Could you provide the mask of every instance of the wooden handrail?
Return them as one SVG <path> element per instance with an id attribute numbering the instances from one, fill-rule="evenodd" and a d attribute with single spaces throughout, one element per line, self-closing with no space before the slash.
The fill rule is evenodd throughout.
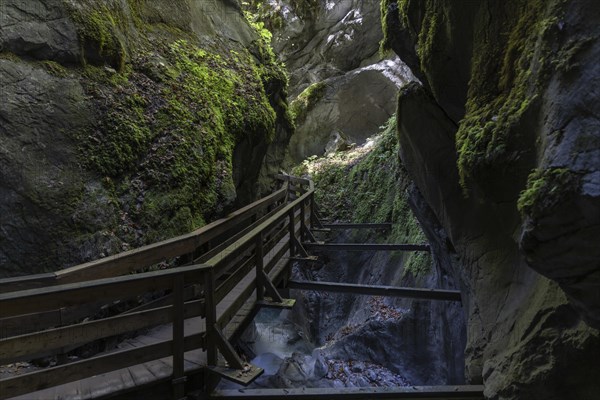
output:
<path id="1" fill-rule="evenodd" d="M 57 279 L 64 281 L 74 281 L 125 274 L 151 265 L 162 261 L 166 259 L 188 254 L 204 244 L 234 228 L 244 220 L 250 218 L 256 213 L 266 207 L 284 198 L 286 189 L 280 189 L 272 194 L 230 214 L 225 218 L 214 221 L 190 233 L 149 245 L 110 257 L 64 269 L 57 272 Z"/>
<path id="2" fill-rule="evenodd" d="M 190 233 L 96 260 L 50 273 L 12 278 L 0 279 L 0 293 L 21 290 L 54 284 L 71 283 L 123 275 L 152 265 L 167 259 L 191 253 L 196 249 L 230 230 L 235 229 L 242 222 L 252 217 L 267 207 L 285 199 L 287 189 L 283 188 L 226 216 Z"/>
<path id="3" fill-rule="evenodd" d="M 193 266 L 181 267 L 132 275 L 101 279 L 91 281 L 60 285 L 37 289 L 32 289 L 4 294 L 0 294 L 0 317 L 9 317 L 23 314 L 39 312 L 81 304 L 102 299 L 114 299 L 164 288 L 170 288 L 174 277 L 180 275 L 185 275 L 187 281 L 193 281 L 199 283 L 203 282 L 203 274 L 211 267 L 204 265 L 195 265 Z"/>
<path id="4" fill-rule="evenodd" d="M 42 315 L 46 312 L 71 307 L 80 307 L 91 302 L 130 298 L 137 295 L 158 290 L 172 290 L 171 304 L 97 320 L 38 331 L 22 335 L 0 339 L 0 362 L 11 362 L 41 355 L 49 355 L 99 339 L 171 322 L 174 339 L 112 354 L 95 356 L 91 359 L 0 380 L 2 395 L 16 395 L 26 393 L 34 388 L 43 388 L 163 357 L 172 356 L 174 365 L 172 378 L 177 398 L 182 393 L 185 377 L 183 352 L 194 349 L 200 339 L 208 353 L 209 365 L 216 365 L 216 345 L 232 366 L 242 368 L 233 348 L 223 341 L 222 329 L 249 299 L 253 291 L 268 284 L 269 293 L 279 296 L 270 280 L 279 279 L 287 269 L 282 262 L 288 263 L 285 253 L 293 256 L 294 248 L 307 222 L 306 210 L 311 207 L 314 187 L 311 181 L 287 176 L 288 182 L 309 187 L 297 189 L 298 198 L 286 204 L 279 202 L 289 198 L 287 187 L 192 233 L 103 259 L 48 274 L 0 281 L 0 289 L 11 284 L 18 289 L 0 293 L 0 318 L 13 318 L 27 314 Z M 123 275 L 167 258 L 191 253 L 200 246 L 217 238 L 217 244 L 206 263 L 130 275 Z M 183 320 L 200 315 L 206 317 L 206 333 L 185 337 Z M 248 281 L 217 318 L 216 305 L 244 279 Z M 203 292 L 194 290 L 194 298 L 184 296 L 185 284 L 202 285 Z M 268 213 L 252 219 L 253 224 L 239 231 L 239 226 L 271 205 Z M 249 280 L 252 269 L 256 269 L 256 277 Z M 52 283 L 44 287 L 34 287 L 42 282 Z M 227 278 L 215 283 L 220 274 Z M 223 237 L 231 232 L 231 237 Z"/>
<path id="5" fill-rule="evenodd" d="M 0 364 L 4 364 L 41 357 L 53 354 L 53 350 L 65 347 L 74 347 L 96 340 L 169 323 L 173 318 L 173 306 L 164 306 L 138 312 L 119 315 L 99 320 L 81 323 L 8 338 L 0 340 Z M 199 316 L 204 314 L 204 302 L 200 300 L 195 300 L 185 303 L 185 318 Z"/>

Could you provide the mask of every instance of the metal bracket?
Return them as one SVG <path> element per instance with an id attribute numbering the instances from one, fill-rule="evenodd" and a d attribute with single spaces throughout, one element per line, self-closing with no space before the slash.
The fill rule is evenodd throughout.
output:
<path id="1" fill-rule="evenodd" d="M 225 367 L 215 366 L 210 366 L 206 369 L 224 378 L 239 384 L 246 386 L 252 382 L 264 372 L 262 368 L 255 366 L 251 364 L 247 364 L 243 369 L 234 369 Z"/>
<path id="2" fill-rule="evenodd" d="M 257 305 L 263 307 L 272 308 L 276 308 L 291 309 L 295 305 L 296 301 L 295 299 L 282 299 L 282 301 L 281 302 L 277 302 L 272 300 L 268 298 L 265 299 L 257 302 Z"/>

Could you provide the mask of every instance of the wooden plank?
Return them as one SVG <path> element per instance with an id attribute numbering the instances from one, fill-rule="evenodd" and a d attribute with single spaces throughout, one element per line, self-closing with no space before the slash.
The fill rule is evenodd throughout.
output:
<path id="1" fill-rule="evenodd" d="M 217 220 L 193 232 L 115 255 L 61 270 L 56 272 L 57 279 L 63 283 L 79 282 L 84 280 L 104 278 L 126 274 L 168 259 L 190 253 L 202 245 L 229 230 L 236 229 L 237 225 L 264 208 L 284 198 L 286 193 L 286 189 L 282 189 L 234 212 L 225 218 Z"/>
<path id="2" fill-rule="evenodd" d="M 309 249 L 321 251 L 430 251 L 429 245 L 407 244 L 372 244 L 350 243 L 317 243 L 305 242 L 303 245 L 305 249 L 309 250 Z"/>
<path id="3" fill-rule="evenodd" d="M 203 263 L 209 260 L 215 256 L 220 253 L 230 245 L 246 234 L 256 226 L 268 219 L 278 211 L 286 205 L 284 204 L 280 204 L 273 210 L 266 215 L 261 218 L 253 224 L 240 232 L 234 235 L 230 236 L 230 238 L 225 241 L 196 259 L 193 261 L 196 263 Z"/>
<path id="4" fill-rule="evenodd" d="M 217 326 L 221 329 L 223 329 L 235 315 L 252 294 L 256 287 L 256 278 L 253 270 L 236 288 L 237 289 L 237 294 L 235 298 L 231 303 L 227 305 L 225 309 L 217 319 Z"/>
<path id="5" fill-rule="evenodd" d="M 183 398 L 185 394 L 184 359 L 184 340 L 185 334 L 184 329 L 185 311 L 184 288 L 184 283 L 183 276 L 180 275 L 174 279 L 172 314 L 173 314 L 172 333 L 173 344 L 172 349 L 172 360 L 173 398 L 178 399 Z"/>
<path id="6" fill-rule="evenodd" d="M 210 267 L 202 265 L 193 265 L 195 266 L 182 267 L 119 277 L 102 279 L 86 282 L 59 285 L 41 289 L 32 289 L 23 291 L 0 294 L 0 317 L 9 317 L 17 315 L 39 312 L 78 305 L 83 303 L 96 301 L 100 299 L 116 299 L 159 289 L 170 288 L 174 276 L 184 273 L 186 281 L 201 282 L 204 274 Z"/>
<path id="7" fill-rule="evenodd" d="M 290 248 L 289 241 L 284 242 L 281 246 L 276 247 L 276 250 L 273 256 L 265 265 L 265 272 L 269 273 L 273 268 Z"/>
<path id="8" fill-rule="evenodd" d="M 291 400 L 297 399 L 301 400 L 306 399 L 342 399 L 402 399 L 406 400 L 427 399 L 479 399 L 483 400 L 483 386 L 477 385 L 463 385 L 461 386 L 418 386 L 402 387 L 326 388 L 297 388 L 275 389 L 248 389 L 226 390 L 215 390 L 209 397 L 213 399 L 226 398 L 233 400 L 251 398 L 264 399 L 278 399 L 283 398 Z"/>
<path id="9" fill-rule="evenodd" d="M 4 398 L 8 398 L 79 380 L 103 373 L 113 371 L 170 356 L 172 345 L 171 339 L 149 345 L 122 350 L 59 366 L 41 370 L 0 380 L 0 393 Z M 185 351 L 193 350 L 203 334 L 188 335 L 184 342 Z"/>
<path id="10" fill-rule="evenodd" d="M 0 338 L 4 338 L 21 335 L 55 327 L 63 326 L 77 322 L 87 317 L 97 314 L 107 305 L 107 301 L 101 301 L 97 302 L 77 305 L 73 307 L 65 307 L 58 309 L 0 319 Z M 131 312 L 160 307 L 169 303 L 151 305 L 147 307 L 141 306 L 131 310 Z M 128 297 L 124 297 L 119 300 L 123 302 L 127 301 Z"/>
<path id="11" fill-rule="evenodd" d="M 171 352 L 171 341 L 164 341 L 156 344 L 132 349 L 92 358 L 77 362 L 0 380 L 0 392 L 4 396 L 11 397 L 69 382 L 75 381 L 95 375 L 156 359 L 168 356 Z"/>
<path id="12" fill-rule="evenodd" d="M 311 180 L 307 179 L 289 175 L 278 174 L 274 176 L 276 179 L 284 181 L 289 182 L 295 183 L 301 185 L 307 185 L 310 187 L 313 183 Z"/>
<path id="13" fill-rule="evenodd" d="M 7 363 L 41 357 L 54 354 L 53 350 L 68 346 L 73 347 L 103 338 L 152 327 L 172 322 L 172 306 L 167 306 L 144 311 L 136 312 L 54 329 L 9 338 L 0 340 L 0 363 Z M 204 300 L 196 300 L 186 303 L 184 312 L 185 318 L 191 318 L 203 314 Z"/>
<path id="14" fill-rule="evenodd" d="M 0 293 L 5 293 L 13 291 L 17 291 L 41 287 L 50 285 L 56 282 L 56 275 L 53 271 L 52 273 L 47 273 L 31 275 L 0 279 Z"/>
<path id="15" fill-rule="evenodd" d="M 123 312 L 125 314 L 157 308 L 172 305 L 172 293 L 170 293 L 155 299 Z M 201 285 L 192 284 L 185 287 L 184 292 L 184 298 L 186 302 L 199 297 L 201 288 Z"/>
<path id="16" fill-rule="evenodd" d="M 35 313 L 0 319 L 0 338 L 5 338 L 25 334 L 52 327 L 59 326 L 62 324 L 61 311 L 60 309 L 39 313 Z"/>
<path id="17" fill-rule="evenodd" d="M 290 280 L 288 283 L 288 288 L 293 289 L 317 291 L 345 293 L 350 293 L 364 295 L 398 297 L 434 300 L 461 301 L 461 294 L 459 290 L 426 289 L 399 287 L 372 285 L 351 284 L 347 283 L 324 282 L 302 281 Z"/>
<path id="18" fill-rule="evenodd" d="M 392 229 L 392 223 L 335 223 L 333 224 L 322 224 L 322 228 L 327 229 Z"/>
<path id="19" fill-rule="evenodd" d="M 218 286 L 215 292 L 215 301 L 218 303 L 224 299 L 230 292 L 248 273 L 254 269 L 254 260 L 251 258 L 249 258 L 230 276 L 222 283 Z"/>
<path id="20" fill-rule="evenodd" d="M 250 257 L 254 249 L 254 243 L 248 242 L 240 243 L 240 247 L 236 249 L 227 249 L 207 262 L 217 261 L 213 267 L 216 279 L 221 279 L 223 275 L 235 270 L 244 263 L 247 258 Z"/>

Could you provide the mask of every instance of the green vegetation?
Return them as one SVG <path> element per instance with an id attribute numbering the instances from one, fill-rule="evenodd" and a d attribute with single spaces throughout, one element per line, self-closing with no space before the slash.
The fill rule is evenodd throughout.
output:
<path id="1" fill-rule="evenodd" d="M 247 1 L 242 1 L 242 5 L 245 10 L 253 15 L 255 19 L 263 22 L 267 25 L 269 29 L 279 29 L 283 27 L 283 8 L 278 5 L 274 7 L 267 1 L 261 0 L 251 0 Z M 302 0 L 300 1 L 291 1 L 289 4 L 295 14 L 302 19 L 308 19 L 314 14 L 321 5 L 321 0 Z"/>
<path id="2" fill-rule="evenodd" d="M 304 121 L 309 111 L 313 108 L 314 104 L 320 100 L 325 95 L 327 88 L 326 82 L 321 81 L 321 82 L 314 83 L 309 86 L 295 99 L 294 99 L 290 105 L 290 110 L 294 120 L 298 124 Z"/>
<path id="3" fill-rule="evenodd" d="M 398 143 L 395 130 L 396 118 L 392 117 L 382 129 L 380 135 L 376 137 L 371 149 L 360 148 L 354 151 L 336 153 L 331 156 L 318 159 L 314 157 L 306 161 L 293 172 L 296 174 L 307 173 L 312 176 L 315 183 L 315 199 L 325 217 L 334 220 L 356 222 L 394 222 L 393 229 L 388 238 L 393 243 L 422 243 L 427 240 L 408 204 L 405 192 L 410 182 L 398 158 Z M 428 272 L 431 264 L 430 254 L 407 253 L 405 260 L 405 271 L 419 276 Z"/>
<path id="4" fill-rule="evenodd" d="M 82 167 L 99 175 L 120 209 L 125 210 L 123 219 L 144 232 L 143 242 L 147 243 L 192 230 L 220 213 L 235 199 L 236 191 L 233 175 L 233 155 L 235 147 L 242 142 L 252 145 L 271 143 L 275 137 L 277 124 L 291 130 L 293 125 L 286 101 L 287 76 L 284 67 L 277 59 L 270 46 L 271 34 L 261 23 L 249 22 L 256 32 L 256 40 L 247 48 L 236 42 L 203 41 L 198 36 L 161 22 L 150 22 L 144 19 L 144 1 L 130 0 L 122 2 L 97 2 L 85 0 L 70 7 L 72 17 L 77 26 L 83 55 L 81 74 L 83 83 L 97 110 L 97 119 L 91 129 L 79 132 L 74 137 L 79 145 Z M 62 72 L 52 62 L 47 68 Z"/>
<path id="5" fill-rule="evenodd" d="M 550 212 L 557 205 L 564 202 L 571 195 L 575 193 L 580 183 L 579 176 L 568 169 L 560 168 L 551 168 L 543 170 L 537 168 L 529 175 L 526 189 L 520 195 L 517 205 L 523 217 L 537 218 L 546 213 Z"/>
<path id="6" fill-rule="evenodd" d="M 569 51 L 556 52 L 556 44 L 560 36 L 559 22 L 565 10 L 566 0 L 511 0 L 494 4 L 491 12 L 505 17 L 489 19 L 481 13 L 474 15 L 470 31 L 474 32 L 471 65 L 471 71 L 464 116 L 460 123 L 456 138 L 456 146 L 461 184 L 467 192 L 470 181 L 486 182 L 493 170 L 501 169 L 506 172 L 523 158 L 523 154 L 528 148 L 527 142 L 534 140 L 534 134 L 526 122 L 534 118 L 539 108 L 538 93 L 542 92 L 550 72 L 556 69 L 568 71 L 576 64 L 575 57 L 587 44 L 585 40 L 571 45 Z M 431 0 L 418 3 L 407 0 L 381 0 L 381 9 L 384 38 L 380 46 L 385 50 L 390 48 L 390 23 L 396 23 L 408 34 L 415 33 L 416 49 L 422 73 L 431 80 L 435 80 L 436 69 L 443 60 L 439 57 L 447 53 L 447 47 L 458 40 L 445 24 L 447 13 L 461 13 L 460 7 Z"/>
<path id="7" fill-rule="evenodd" d="M 390 39 L 389 24 L 392 21 L 407 28 L 408 24 L 407 15 L 408 4 L 410 0 L 381 0 L 380 4 L 381 22 L 383 37 L 380 43 L 380 53 L 384 54 L 391 49 Z"/>
<path id="8" fill-rule="evenodd" d="M 116 2 L 105 2 L 94 4 L 86 0 L 80 4 L 66 3 L 71 9 L 71 15 L 78 28 L 83 63 L 90 63 L 94 65 L 102 65 L 106 63 L 119 71 L 123 70 L 128 57 L 128 37 L 132 35 L 131 16 L 121 4 Z"/>
<path id="9" fill-rule="evenodd" d="M 509 24 L 508 35 L 506 26 L 497 26 L 489 30 L 496 37 L 476 40 L 473 52 L 472 75 L 469 85 L 468 100 L 466 106 L 466 114 L 460 125 L 457 135 L 458 165 L 462 184 L 466 189 L 468 178 L 485 179 L 485 170 L 501 164 L 506 168 L 508 160 L 519 160 L 520 148 L 531 134 L 527 127 L 523 125 L 527 115 L 534 115 L 539 106 L 537 94 L 546 83 L 547 72 L 552 66 L 553 53 L 550 49 L 558 31 L 557 22 L 564 2 L 560 0 L 551 2 L 537 0 L 524 2 L 512 2 L 505 7 L 512 13 L 507 18 Z M 541 54 L 549 55 L 541 58 Z"/>

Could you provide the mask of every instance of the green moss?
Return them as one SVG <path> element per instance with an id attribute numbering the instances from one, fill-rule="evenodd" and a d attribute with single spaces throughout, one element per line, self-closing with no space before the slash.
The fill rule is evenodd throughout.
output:
<path id="1" fill-rule="evenodd" d="M 380 6 L 381 24 L 383 36 L 382 40 L 380 42 L 380 53 L 383 55 L 391 50 L 391 45 L 390 38 L 393 35 L 390 31 L 390 26 L 392 23 L 407 27 L 408 25 L 407 9 L 410 0 L 380 0 Z"/>
<path id="2" fill-rule="evenodd" d="M 0 59 L 2 59 L 11 61 L 16 62 L 23 61 L 20 56 L 8 51 L 0 51 Z"/>
<path id="3" fill-rule="evenodd" d="M 427 240 L 408 204 L 405 192 L 409 182 L 397 156 L 399 148 L 395 128 L 397 120 L 393 116 L 384 127 L 372 150 L 356 158 L 346 158 L 348 153 L 338 153 L 332 158 L 316 159 L 308 160 L 303 169 L 312 164 L 318 165 L 312 177 L 315 183 L 315 199 L 325 217 L 331 220 L 358 222 L 393 222 L 393 230 L 387 239 L 391 242 L 400 243 L 422 243 Z M 404 256 L 405 273 L 421 275 L 429 271 L 431 260 L 428 255 L 420 255 L 416 253 L 408 253 Z"/>
<path id="4" fill-rule="evenodd" d="M 429 0 L 427 2 L 426 11 L 418 37 L 417 46 L 417 52 L 421 65 L 422 70 L 426 75 L 429 70 L 431 65 L 436 62 L 433 57 L 447 45 L 446 41 L 446 37 L 443 33 L 441 25 L 442 16 L 437 4 L 435 1 Z"/>
<path id="5" fill-rule="evenodd" d="M 573 195 L 579 187 L 580 181 L 579 176 L 568 169 L 562 168 L 550 168 L 545 170 L 536 169 L 529 175 L 526 188 L 520 195 L 517 205 L 520 212 L 523 217 L 530 217 L 535 219 L 545 213 L 552 211 L 553 208 L 562 203 L 569 197 Z"/>
<path id="6" fill-rule="evenodd" d="M 72 72 L 81 72 L 82 82 L 97 111 L 97 119 L 92 129 L 79 132 L 74 136 L 79 144 L 82 166 L 98 174 L 124 213 L 129 224 L 145 233 L 139 245 L 185 232 L 198 227 L 223 212 L 235 199 L 236 191 L 233 175 L 233 155 L 235 147 L 242 142 L 255 146 L 270 144 L 276 136 L 276 124 L 291 127 L 291 120 L 285 99 L 287 74 L 270 47 L 271 34 L 259 23 L 253 24 L 258 38 L 247 48 L 238 43 L 213 40 L 206 42 L 195 34 L 161 23 L 149 23 L 144 20 L 150 14 L 144 9 L 146 0 L 130 0 L 114 2 L 83 1 L 71 4 L 72 19 L 76 22 L 84 56 L 83 68 Z"/>
<path id="7" fill-rule="evenodd" d="M 323 81 L 314 83 L 309 86 L 295 99 L 294 99 L 290 105 L 290 111 L 294 121 L 298 124 L 304 121 L 309 111 L 313 108 L 315 103 L 319 101 L 325 94 L 327 89 L 327 84 Z"/>
<path id="8" fill-rule="evenodd" d="M 534 116 L 539 105 L 537 95 L 546 83 L 548 72 L 551 68 L 552 52 L 550 48 L 557 31 L 557 15 L 562 14 L 564 0 L 549 2 L 538 0 L 508 2 L 504 7 L 508 15 L 505 21 L 494 21 L 495 25 L 487 27 L 488 36 L 476 38 L 473 53 L 471 78 L 469 84 L 468 98 L 465 117 L 460 123 L 457 136 L 458 167 L 462 186 L 467 189 L 469 179 L 487 179 L 485 171 L 498 167 L 505 169 L 510 168 L 510 163 L 520 159 L 523 145 L 531 134 L 526 121 Z M 545 58 L 541 57 L 542 54 L 550 56 Z"/>
<path id="9" fill-rule="evenodd" d="M 69 73 L 68 69 L 58 63 L 54 61 L 48 60 L 46 60 L 41 62 L 41 64 L 47 71 L 53 75 L 60 77 L 65 77 L 69 75 Z"/>
<path id="10" fill-rule="evenodd" d="M 595 38 L 584 38 L 582 39 L 576 39 L 567 44 L 561 51 L 557 59 L 552 61 L 553 67 L 557 70 L 567 73 L 574 71 L 579 65 L 576 58 L 582 53 L 589 49 L 590 45 L 595 42 Z"/>
<path id="11" fill-rule="evenodd" d="M 272 34 L 266 27 L 264 22 L 259 21 L 259 17 L 247 11 L 244 14 L 251 27 L 253 27 L 260 38 L 254 41 L 253 55 L 257 58 L 258 63 L 252 63 L 255 74 L 259 77 L 263 85 L 271 107 L 281 116 L 278 122 L 283 126 L 290 130 L 294 130 L 293 114 L 290 112 L 287 101 L 287 91 L 289 78 L 285 66 L 276 56 L 271 46 Z"/>
<path id="12" fill-rule="evenodd" d="M 82 61 L 84 65 L 88 63 L 99 65 L 106 63 L 118 70 L 122 70 L 128 57 L 127 53 L 126 36 L 129 31 L 129 18 L 123 14 L 123 9 L 120 3 L 99 2 L 95 3 L 86 1 L 81 4 L 71 4 L 71 11 L 72 19 L 76 23 L 81 47 Z"/>

